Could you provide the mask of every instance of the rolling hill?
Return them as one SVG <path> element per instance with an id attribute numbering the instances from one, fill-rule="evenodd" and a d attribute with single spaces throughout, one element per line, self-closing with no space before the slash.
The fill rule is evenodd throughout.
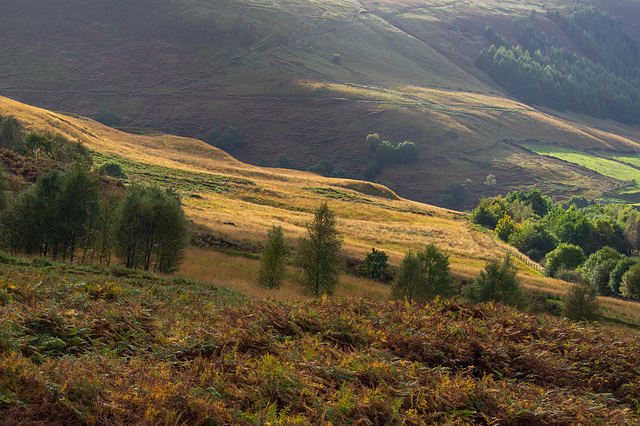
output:
<path id="1" fill-rule="evenodd" d="M 454 207 L 461 209 L 473 207 L 480 197 L 535 185 L 547 193 L 561 198 L 576 195 L 596 196 L 623 182 L 552 156 L 542 156 L 521 146 L 525 141 L 565 147 L 630 153 L 638 151 L 638 129 L 609 121 L 528 106 L 509 97 L 473 64 L 476 56 L 488 44 L 482 33 L 488 24 L 512 41 L 517 35 L 513 19 L 534 20 L 537 26 L 571 44 L 542 12 L 531 18 L 531 10 L 569 10 L 573 4 L 562 0 L 549 3 L 474 1 L 343 1 L 303 2 L 295 0 L 265 1 L 142 1 L 105 4 L 97 0 L 68 2 L 38 0 L 27 3 L 6 2 L 0 22 L 0 36 L 6 41 L 0 49 L 0 94 L 53 110 L 91 116 L 104 109 L 122 116 L 130 124 L 203 139 L 214 125 L 238 127 L 246 141 L 246 147 L 234 154 L 243 162 L 275 164 L 279 155 L 289 156 L 296 168 L 304 169 L 324 159 L 358 176 L 366 166 L 365 135 L 376 132 L 390 142 L 414 141 L 420 150 L 420 161 L 413 165 L 387 167 L 375 179 L 391 186 L 403 197 L 434 204 L 449 183 L 465 183 L 464 200 Z M 639 7 L 635 1 L 597 2 L 600 8 L 621 19 L 632 32 Z M 489 173 L 496 175 L 497 184 L 489 187 L 483 183 Z"/>

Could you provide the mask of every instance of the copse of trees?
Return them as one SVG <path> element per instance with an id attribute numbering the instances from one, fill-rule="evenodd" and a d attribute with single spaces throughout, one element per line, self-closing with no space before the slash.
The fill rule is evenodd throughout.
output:
<path id="1" fill-rule="evenodd" d="M 419 150 L 415 143 L 408 141 L 401 142 L 396 146 L 390 142 L 381 139 L 380 135 L 376 133 L 368 134 L 365 140 L 366 154 L 367 164 L 362 173 L 363 177 L 368 180 L 372 180 L 386 167 L 401 164 L 409 164 L 416 163 L 419 159 Z"/>
<path id="2" fill-rule="evenodd" d="M 564 203 L 554 203 L 537 190 L 527 191 L 518 191 L 507 194 L 504 198 L 500 196 L 481 199 L 476 209 L 471 213 L 470 221 L 494 230 L 497 236 L 515 247 L 535 261 L 542 261 L 546 276 L 589 283 L 600 295 L 621 295 L 623 277 L 639 260 L 627 255 L 640 249 L 640 213 L 629 206 L 592 204 L 582 198 L 576 198 Z M 626 294 L 634 294 L 631 288 L 628 283 L 625 289 Z"/>
<path id="3" fill-rule="evenodd" d="M 0 214 L 0 245 L 13 254 L 26 254 L 73 262 L 77 260 L 108 264 L 114 252 L 126 267 L 135 267 L 162 272 L 169 272 L 175 269 L 181 261 L 185 244 L 186 222 L 180 202 L 176 194 L 158 188 L 133 186 L 128 189 L 123 197 L 114 193 L 101 194 L 96 176 L 86 169 L 76 167 L 66 172 L 54 171 L 41 175 L 34 185 L 12 197 Z"/>
<path id="4" fill-rule="evenodd" d="M 239 130 L 233 126 L 229 126 L 225 128 L 218 126 L 214 126 L 206 139 L 206 142 L 229 153 L 233 153 L 243 148 L 245 144 L 244 138 Z"/>

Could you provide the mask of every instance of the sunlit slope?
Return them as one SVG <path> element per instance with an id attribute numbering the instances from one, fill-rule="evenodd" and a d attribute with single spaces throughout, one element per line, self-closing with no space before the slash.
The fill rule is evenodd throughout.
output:
<path id="1" fill-rule="evenodd" d="M 234 155 L 250 164 L 265 160 L 274 165 L 279 155 L 287 155 L 300 170 L 326 159 L 358 176 L 366 165 L 364 137 L 373 131 L 395 143 L 412 139 L 420 149 L 420 162 L 410 167 L 391 167 L 375 178 L 379 182 L 391 182 L 402 197 L 435 203 L 442 189 L 454 181 L 467 182 L 466 200 L 459 208 L 471 208 L 481 196 L 537 185 L 549 194 L 565 197 L 576 195 L 594 196 L 616 184 L 589 171 L 554 160 L 537 158 L 509 143 L 529 139 L 577 147 L 637 151 L 638 130 L 573 115 L 555 115 L 518 104 L 499 91 L 472 63 L 487 42 L 482 35 L 487 23 L 511 38 L 516 27 L 512 22 L 537 10 L 540 22 L 546 23 L 541 5 L 533 2 L 355 1 L 246 0 L 136 1 L 115 6 L 98 1 L 36 0 L 5 5 L 0 22 L 0 36 L 7 40 L 0 48 L 0 93 L 41 107 L 92 116 L 99 108 L 121 114 L 130 124 L 164 130 L 176 134 L 204 137 L 213 125 L 236 126 L 245 135 L 246 147 Z M 482 184 L 489 173 L 495 174 L 498 184 L 490 189 Z M 601 5 L 619 14 L 622 0 Z M 544 7 L 566 9 L 571 4 L 555 0 Z"/>
<path id="2" fill-rule="evenodd" d="M 123 164 L 131 182 L 160 183 L 175 189 L 184 196 L 183 201 L 190 220 L 237 241 L 262 241 L 271 225 L 282 225 L 288 238 L 292 240 L 301 234 L 314 209 L 323 201 L 328 201 L 337 214 L 348 252 L 361 257 L 373 247 L 388 249 L 396 262 L 407 249 L 418 249 L 433 241 L 451 253 L 453 262 L 469 266 L 481 266 L 487 258 L 501 256 L 505 249 L 488 235 L 469 229 L 464 215 L 435 207 L 402 199 L 383 186 L 359 181 L 322 178 L 310 173 L 281 169 L 262 168 L 241 163 L 217 149 L 197 140 L 171 136 L 141 136 L 120 132 L 85 118 L 62 115 L 1 98 L 0 113 L 14 115 L 29 124 L 29 130 L 60 132 L 73 139 L 79 139 L 97 153 L 98 162 L 112 157 Z"/>

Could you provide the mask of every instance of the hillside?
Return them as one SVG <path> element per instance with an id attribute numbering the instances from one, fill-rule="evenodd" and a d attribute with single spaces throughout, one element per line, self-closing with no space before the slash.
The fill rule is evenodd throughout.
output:
<path id="1" fill-rule="evenodd" d="M 96 166 L 111 158 L 122 164 L 128 176 L 128 183 L 136 182 L 159 185 L 175 189 L 182 197 L 183 207 L 196 233 L 196 246 L 188 249 L 186 261 L 179 274 L 187 278 L 233 288 L 255 296 L 293 301 L 309 300 L 300 294 L 293 279 L 289 279 L 280 291 L 268 291 L 254 286 L 258 260 L 230 257 L 209 249 L 257 254 L 272 225 L 282 226 L 287 241 L 291 244 L 302 234 L 316 207 L 326 200 L 337 215 L 339 228 L 343 235 L 345 255 L 361 259 L 374 247 L 387 253 L 391 264 L 398 265 L 406 252 L 422 250 L 427 244 L 434 243 L 449 254 L 453 274 L 459 282 L 468 282 L 476 276 L 489 259 L 502 258 L 505 253 L 513 253 L 528 264 L 519 263 L 524 286 L 555 300 L 566 292 L 567 282 L 541 277 L 537 266 L 510 247 L 494 238 L 489 232 L 470 224 L 465 214 L 403 199 L 383 186 L 361 181 L 325 178 L 311 173 L 284 169 L 263 168 L 242 163 L 219 150 L 197 140 L 163 134 L 141 135 L 122 132 L 83 117 L 65 115 L 22 104 L 5 98 L 0 98 L 0 115 L 15 115 L 27 125 L 29 131 L 61 133 L 72 140 L 82 140 L 93 152 Z M 359 295 L 385 300 L 389 297 L 389 286 L 343 274 L 336 295 L 343 297 Z M 611 298 L 602 298 L 607 319 L 620 324 L 635 327 L 640 321 L 635 303 Z"/>
<path id="2" fill-rule="evenodd" d="M 537 2 L 348 1 L 302 2 L 296 0 L 264 1 L 140 1 L 109 5 L 94 0 L 69 2 L 36 0 L 27 4 L 6 2 L 1 20 L 0 33 L 3 37 L 0 94 L 35 105 L 92 117 L 101 109 L 121 115 L 132 126 L 145 127 L 204 139 L 214 125 L 238 127 L 247 145 L 234 155 L 246 162 L 275 164 L 280 154 L 289 157 L 297 168 L 304 169 L 324 159 L 358 176 L 366 166 L 364 138 L 374 131 L 395 144 L 409 139 L 418 145 L 421 160 L 414 165 L 387 167 L 374 180 L 391 184 L 402 197 L 433 204 L 449 183 L 464 182 L 466 189 L 458 209 L 473 207 L 479 197 L 535 185 L 549 194 L 562 198 L 575 195 L 596 196 L 621 182 L 578 165 L 536 154 L 517 145 L 523 140 L 586 149 L 637 152 L 638 129 L 609 121 L 526 106 L 507 95 L 473 64 L 476 57 L 488 43 L 482 34 L 488 24 L 512 41 L 516 36 L 515 18 L 526 20 L 532 10 L 543 12 Z M 636 3 L 622 0 L 598 4 L 632 29 L 639 11 Z M 570 44 L 541 12 L 535 22 L 549 33 Z M 545 9 L 569 10 L 573 3 L 558 1 L 544 4 Z M 483 185 L 489 172 L 497 177 L 496 186 Z"/>
<path id="3" fill-rule="evenodd" d="M 4 425 L 43 424 L 55 425 L 158 424 L 379 424 L 631 424 L 637 422 L 639 352 L 637 336 L 530 317 L 504 307 L 490 304 L 474 306 L 444 300 L 420 306 L 399 302 L 377 302 L 369 300 L 322 300 L 293 304 L 253 299 L 217 286 L 180 279 L 166 279 L 116 268 L 105 270 L 21 261 L 16 264 L 4 257 L 0 263 L 0 414 Z"/>

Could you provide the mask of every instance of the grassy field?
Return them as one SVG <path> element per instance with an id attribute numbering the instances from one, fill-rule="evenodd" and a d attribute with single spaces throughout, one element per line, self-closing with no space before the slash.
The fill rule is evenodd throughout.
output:
<path id="1" fill-rule="evenodd" d="M 602 197 L 603 201 L 614 202 L 622 202 L 633 205 L 640 204 L 640 161 L 640 157 L 636 154 L 613 154 L 609 152 L 591 152 L 579 151 L 574 149 L 542 144 L 527 143 L 521 145 L 538 154 L 560 159 L 594 171 L 600 175 L 618 180 L 617 186 L 609 188 Z"/>

